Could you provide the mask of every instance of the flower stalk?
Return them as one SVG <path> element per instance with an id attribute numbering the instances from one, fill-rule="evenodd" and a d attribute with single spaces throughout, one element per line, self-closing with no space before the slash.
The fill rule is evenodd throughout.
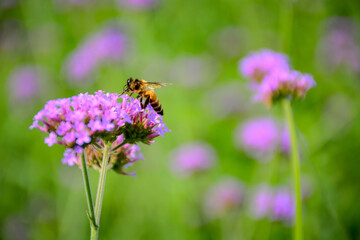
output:
<path id="1" fill-rule="evenodd" d="M 49 146 L 56 144 L 64 145 L 66 148 L 62 162 L 71 166 L 75 165 L 79 165 L 82 170 L 85 191 L 87 200 L 88 208 L 87 214 L 89 218 L 91 230 L 91 240 L 97 240 L 107 171 L 111 169 L 120 174 L 134 176 L 136 176 L 134 171 L 130 173 L 124 170 L 138 160 L 143 158 L 140 152 L 140 148 L 135 144 L 142 142 L 149 145 L 154 143 L 154 138 L 161 136 L 170 131 L 165 125 L 161 116 L 158 115 L 150 105 L 147 109 L 142 109 L 141 105 L 138 99 L 131 98 L 127 95 L 121 95 L 114 93 L 107 93 L 100 90 L 92 94 L 84 93 L 68 98 L 63 98 L 55 100 L 49 100 L 45 105 L 34 117 L 34 121 L 30 129 L 36 128 L 49 134 L 45 139 L 45 143 Z M 87 168 L 90 167 L 100 171 L 98 186 L 95 205 L 94 206 Z"/>
<path id="2" fill-rule="evenodd" d="M 105 186 L 106 176 L 108 163 L 109 161 L 109 156 L 111 149 L 111 143 L 107 142 L 104 143 L 103 154 L 103 159 L 102 159 L 100 175 L 98 185 L 97 194 L 96 199 L 94 217 L 95 215 L 95 224 L 91 224 L 91 235 L 90 239 L 92 240 L 96 240 L 98 239 L 98 235 L 100 224 L 100 220 L 102 204 Z"/>
<path id="3" fill-rule="evenodd" d="M 83 177 L 86 195 L 88 206 L 88 215 L 90 222 L 91 228 L 92 226 L 97 227 L 95 220 L 94 208 L 92 195 L 90 185 L 87 169 L 86 161 L 85 157 L 85 153 L 84 152 L 81 156 L 81 166 Z"/>
<path id="4" fill-rule="evenodd" d="M 290 134 L 291 144 L 291 160 L 293 180 L 293 187 L 295 203 L 296 207 L 295 208 L 295 221 L 294 232 L 293 232 L 295 240 L 303 240 L 303 232 L 302 211 L 301 190 L 300 171 L 300 167 L 298 147 L 294 120 L 290 102 L 286 97 L 282 102 L 283 108 L 285 113 L 285 117 Z"/>

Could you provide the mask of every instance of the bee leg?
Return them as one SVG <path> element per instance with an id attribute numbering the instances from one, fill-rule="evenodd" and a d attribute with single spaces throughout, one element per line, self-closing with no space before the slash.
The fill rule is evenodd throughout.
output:
<path id="1" fill-rule="evenodd" d="M 144 108 L 145 109 L 148 105 L 150 101 L 150 96 L 148 96 L 145 101 L 143 109 Z"/>
<path id="2" fill-rule="evenodd" d="M 135 98 L 138 99 L 140 102 L 141 107 L 143 110 L 143 98 L 139 95 Z"/>

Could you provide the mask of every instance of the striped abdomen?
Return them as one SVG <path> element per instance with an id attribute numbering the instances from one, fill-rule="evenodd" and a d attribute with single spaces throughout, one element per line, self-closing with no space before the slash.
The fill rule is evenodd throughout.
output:
<path id="1" fill-rule="evenodd" d="M 149 102 L 150 104 L 153 108 L 158 114 L 163 115 L 163 110 L 161 105 L 159 101 L 159 100 L 154 92 L 155 91 L 148 91 L 148 93 L 147 93 L 150 97 L 150 102 Z"/>

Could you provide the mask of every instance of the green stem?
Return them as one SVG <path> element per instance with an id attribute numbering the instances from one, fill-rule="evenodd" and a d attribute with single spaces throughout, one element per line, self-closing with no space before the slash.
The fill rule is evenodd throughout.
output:
<path id="1" fill-rule="evenodd" d="M 81 165 L 82 170 L 84 183 L 87 200 L 88 208 L 88 216 L 91 223 L 91 225 L 95 225 L 95 221 L 94 208 L 92 196 L 89 179 L 87 169 L 86 161 L 85 157 L 85 153 L 84 152 L 81 156 L 81 161 L 82 167 Z"/>
<path id="2" fill-rule="evenodd" d="M 118 149 L 128 143 L 125 139 L 122 143 L 113 148 L 112 147 L 112 152 L 116 151 Z"/>
<path id="3" fill-rule="evenodd" d="M 296 207 L 296 211 L 294 231 L 294 240 L 302 240 L 303 238 L 302 206 L 301 195 L 300 167 L 299 159 L 298 146 L 293 115 L 292 112 L 290 102 L 288 99 L 282 101 L 285 114 L 285 116 L 287 123 L 289 133 L 290 131 L 291 145 L 291 163 L 292 167 L 294 196 Z"/>
<path id="4" fill-rule="evenodd" d="M 97 240 L 98 238 L 99 229 L 100 225 L 100 217 L 101 213 L 102 203 L 104 192 L 106 176 L 109 159 L 110 148 L 111 144 L 110 143 L 106 143 L 104 144 L 103 153 L 103 159 L 102 159 L 100 175 L 98 185 L 96 200 L 95 207 L 95 221 L 96 225 L 92 225 L 91 228 L 91 240 Z"/>

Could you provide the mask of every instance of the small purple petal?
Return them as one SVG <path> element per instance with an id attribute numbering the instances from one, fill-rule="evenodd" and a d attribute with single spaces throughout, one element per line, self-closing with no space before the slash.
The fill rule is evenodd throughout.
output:
<path id="1" fill-rule="evenodd" d="M 66 133 L 64 137 L 63 136 L 63 140 L 67 143 L 72 143 L 74 142 L 76 138 L 75 136 L 75 132 L 73 131 Z"/>
<path id="2" fill-rule="evenodd" d="M 59 125 L 57 130 L 56 131 L 57 134 L 61 136 L 63 136 L 72 128 L 72 124 L 68 122 L 61 122 Z"/>
<path id="3" fill-rule="evenodd" d="M 49 147 L 55 144 L 56 142 L 57 144 L 57 135 L 53 132 L 52 131 L 49 135 L 49 137 L 45 138 L 45 142 Z"/>
<path id="4" fill-rule="evenodd" d="M 76 162 L 77 164 L 77 159 L 73 149 L 69 149 L 71 148 L 67 149 L 66 149 L 64 153 L 64 158 L 62 159 L 62 163 L 64 164 L 68 164 L 69 166 L 73 166 Z"/>
<path id="5" fill-rule="evenodd" d="M 83 153 L 83 148 L 79 146 L 75 146 L 74 149 L 77 154 L 79 154 Z"/>
<path id="6" fill-rule="evenodd" d="M 76 143 L 80 146 L 84 144 L 85 143 L 90 143 L 91 140 L 90 135 L 88 131 L 80 131 L 82 132 L 77 132 L 76 135 L 76 139 L 77 137 Z"/>

